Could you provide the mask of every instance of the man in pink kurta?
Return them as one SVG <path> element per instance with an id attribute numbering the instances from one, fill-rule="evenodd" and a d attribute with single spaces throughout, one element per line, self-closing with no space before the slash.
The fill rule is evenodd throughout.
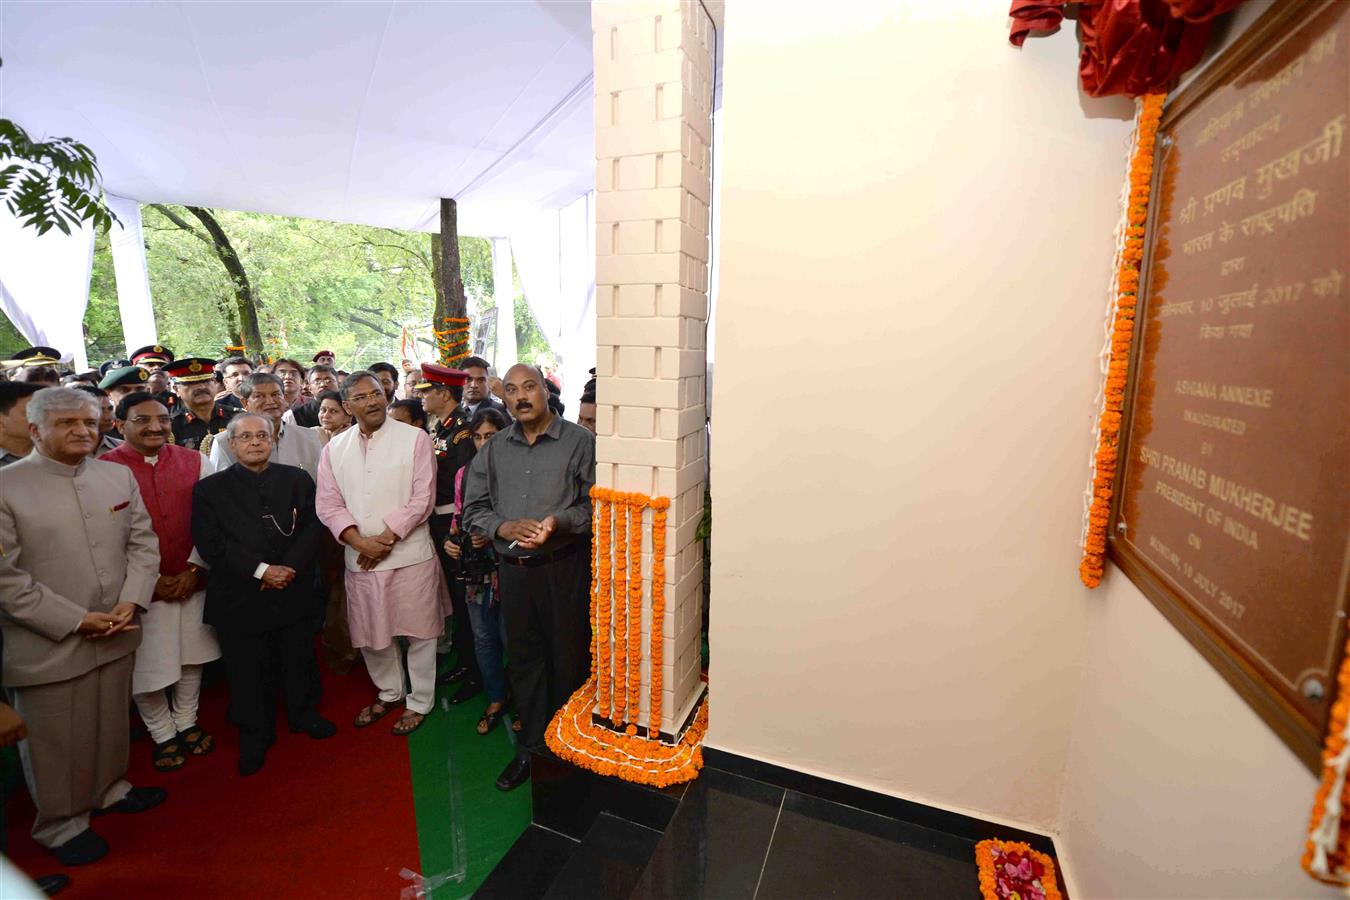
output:
<path id="1" fill-rule="evenodd" d="M 370 372 L 355 372 L 343 383 L 344 406 L 360 426 L 334 437 L 323 449 L 318 470 L 316 506 L 318 517 L 344 546 L 348 619 L 353 647 L 359 647 L 380 695 L 356 717 L 357 728 L 369 725 L 403 702 L 406 708 L 392 732 L 407 735 L 418 727 L 435 702 L 436 646 L 450 604 L 428 525 L 435 498 L 435 459 L 427 432 L 387 417 L 383 390 Z M 405 692 L 405 667 L 396 636 L 408 639 L 406 674 L 412 690 Z"/>

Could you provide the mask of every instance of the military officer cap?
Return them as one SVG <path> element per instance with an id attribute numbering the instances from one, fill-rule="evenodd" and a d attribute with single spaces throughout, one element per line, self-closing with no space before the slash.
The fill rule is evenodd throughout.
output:
<path id="1" fill-rule="evenodd" d="M 60 352 L 52 347 L 39 345 L 29 347 L 16 353 L 11 359 L 4 361 L 1 365 L 5 368 L 28 368 L 41 366 L 56 367 L 60 361 Z"/>
<path id="2" fill-rule="evenodd" d="M 98 373 L 101 378 L 107 375 L 108 372 L 114 369 L 122 368 L 134 365 L 129 359 L 116 359 L 103 362 L 98 369 Z"/>
<path id="3" fill-rule="evenodd" d="M 190 383 L 214 379 L 215 360 L 202 357 L 188 357 L 175 360 L 163 367 L 162 371 L 179 383 Z"/>
<path id="4" fill-rule="evenodd" d="M 463 386 L 467 381 L 468 376 L 466 372 L 435 364 L 426 363 L 421 365 L 422 379 L 413 387 L 417 390 L 443 386 Z"/>
<path id="5" fill-rule="evenodd" d="M 330 360 L 335 359 L 335 354 L 330 350 L 325 349 L 317 352 L 312 358 L 312 362 L 318 363 L 322 357 L 328 357 Z"/>
<path id="6" fill-rule="evenodd" d="M 107 390 L 116 387 L 144 384 L 149 378 L 149 372 L 141 367 L 133 365 L 110 370 L 99 383 L 100 389 Z"/>
<path id="7" fill-rule="evenodd" d="M 173 361 L 175 357 L 174 352 L 161 345 L 153 344 L 139 348 L 131 354 L 131 359 L 134 364 L 141 365 L 157 363 L 163 365 Z"/>

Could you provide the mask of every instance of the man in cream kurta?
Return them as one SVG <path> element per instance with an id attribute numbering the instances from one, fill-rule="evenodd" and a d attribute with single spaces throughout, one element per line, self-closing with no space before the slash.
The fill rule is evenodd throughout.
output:
<path id="1" fill-rule="evenodd" d="M 412 690 L 406 695 L 406 709 L 392 733 L 406 735 L 417 728 L 434 703 L 436 643 L 451 607 L 428 525 L 435 498 L 435 462 L 428 433 L 387 417 L 384 393 L 377 379 L 368 372 L 355 372 L 343 384 L 344 405 L 359 425 L 336 436 L 324 447 L 319 465 L 316 505 L 319 518 L 345 548 L 345 578 L 352 645 L 361 649 L 369 674 L 380 691 L 377 700 L 360 712 L 354 724 L 362 728 L 389 713 L 405 696 L 404 666 L 396 636 L 408 638 L 407 673 Z"/>
<path id="2" fill-rule="evenodd" d="M 133 476 L 125 467 L 85 458 L 98 439 L 98 411 L 94 397 L 71 388 L 48 388 L 33 395 L 27 410 L 36 452 L 4 469 L 0 477 L 0 618 L 5 646 L 3 679 L 14 707 L 28 724 L 29 738 L 19 746 L 24 773 L 38 811 L 32 835 L 66 866 L 93 862 L 106 854 L 108 846 L 88 825 L 94 810 L 140 812 L 164 800 L 162 789 L 134 788 L 125 779 L 129 756 L 129 702 L 134 653 L 142 637 L 135 625 L 136 613 L 148 609 L 159 572 L 158 540 Z"/>

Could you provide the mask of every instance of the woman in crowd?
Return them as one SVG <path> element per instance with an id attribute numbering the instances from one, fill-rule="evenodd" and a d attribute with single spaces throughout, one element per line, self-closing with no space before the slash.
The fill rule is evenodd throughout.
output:
<path id="1" fill-rule="evenodd" d="M 484 555 L 491 565 L 485 566 L 487 573 L 466 584 L 466 601 L 475 644 L 475 654 L 482 674 L 483 688 L 489 702 L 477 725 L 479 735 L 490 734 L 505 713 L 509 699 L 503 658 L 506 638 L 504 620 L 501 615 L 494 556 L 491 541 L 474 535 L 470 540 L 473 553 Z M 497 408 L 482 406 L 469 424 L 475 448 L 480 450 L 491 437 L 508 426 L 507 418 Z M 463 508 L 463 480 L 466 466 L 457 472 L 455 496 L 456 514 L 450 537 L 444 544 L 445 551 L 451 558 L 462 559 L 465 551 L 460 534 L 460 524 Z M 519 731 L 519 720 L 512 724 L 514 730 Z M 472 571 L 472 567 L 461 565 L 462 570 Z"/>
<path id="2" fill-rule="evenodd" d="M 342 403 L 341 395 L 336 391 L 324 391 L 319 394 L 320 403 L 319 414 L 319 425 L 315 427 L 324 444 L 351 425 L 351 417 L 345 410 Z"/>

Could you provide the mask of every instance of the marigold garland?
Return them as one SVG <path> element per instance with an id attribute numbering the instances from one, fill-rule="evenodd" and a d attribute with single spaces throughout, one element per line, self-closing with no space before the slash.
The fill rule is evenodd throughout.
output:
<path id="1" fill-rule="evenodd" d="M 440 329 L 432 328 L 441 363 L 447 365 L 471 355 L 468 348 L 471 340 L 468 318 L 456 317 L 442 317 L 441 322 L 443 327 Z"/>
<path id="2" fill-rule="evenodd" d="M 1323 772 L 1311 813 L 1309 832 L 1301 862 L 1303 869 L 1312 877 L 1325 883 L 1341 886 L 1350 885 L 1350 818 L 1345 815 L 1350 796 L 1347 790 L 1347 771 L 1350 767 L 1350 644 L 1337 677 L 1337 698 L 1331 710 L 1322 756 Z"/>
<path id="3" fill-rule="evenodd" d="M 1079 572 L 1083 583 L 1092 589 L 1100 583 L 1103 572 L 1110 510 L 1118 464 L 1117 453 L 1134 324 L 1141 264 L 1144 250 L 1144 237 L 1152 180 L 1154 148 L 1166 94 L 1151 94 L 1140 98 L 1134 145 L 1129 171 L 1129 193 L 1124 244 L 1117 258 L 1116 286 L 1117 292 L 1103 404 L 1098 423 L 1098 442 L 1094 457 L 1091 503 Z"/>
<path id="4" fill-rule="evenodd" d="M 627 499 L 632 525 L 630 530 L 628 595 L 627 678 L 627 706 L 630 722 L 635 723 L 640 716 L 642 631 L 641 627 L 643 588 L 642 571 L 643 511 L 651 500 L 648 496 L 638 493 L 630 493 Z M 636 734 L 636 724 L 629 724 L 627 734 Z"/>
<path id="5" fill-rule="evenodd" d="M 591 668 L 591 678 L 596 680 L 597 670 L 599 625 L 597 617 L 599 605 L 597 601 L 599 544 L 598 540 L 599 526 L 602 504 L 596 497 L 596 489 L 593 485 L 589 495 L 592 501 L 592 525 L 591 582 L 589 589 L 590 609 L 589 615 L 592 637 L 590 650 Z"/>
<path id="6" fill-rule="evenodd" d="M 611 631 L 612 597 L 610 541 L 612 522 L 612 492 L 605 488 L 596 487 L 590 492 L 597 509 L 598 530 L 594 533 L 595 553 L 601 563 L 592 567 L 598 584 L 595 596 L 597 629 L 596 644 L 598 652 L 594 663 L 598 680 L 597 702 L 601 714 L 608 718 L 611 714 Z"/>
<path id="7" fill-rule="evenodd" d="M 614 586 L 613 593 L 615 605 L 613 699 L 611 720 L 618 726 L 626 722 L 627 708 L 627 666 L 626 637 L 628 632 L 627 575 L 628 532 L 629 528 L 627 493 L 616 493 L 614 500 L 615 515 L 614 558 Z"/>
<path id="8" fill-rule="evenodd" d="M 691 724 L 679 741 L 671 746 L 654 740 L 615 733 L 592 722 L 596 684 L 589 680 L 568 701 L 550 723 L 545 736 L 548 747 L 560 757 L 588 770 L 633 782 L 662 788 L 694 779 L 703 765 L 701 743 L 707 728 L 709 701 L 705 695 Z"/>
<path id="9" fill-rule="evenodd" d="M 985 900 L 1008 900 L 1013 897 L 1023 900 L 1062 900 L 1062 894 L 1057 883 L 1055 863 L 1051 857 L 1033 849 L 1026 843 L 990 839 L 976 843 L 976 856 L 981 894 Z"/>
<path id="10" fill-rule="evenodd" d="M 665 606 L 665 557 L 667 514 L 670 504 L 669 498 L 659 497 L 649 501 L 653 512 L 652 537 L 653 554 L 652 577 L 652 618 L 649 655 L 651 667 L 651 691 L 648 732 L 653 739 L 659 739 L 662 722 L 663 688 L 663 637 Z"/>

